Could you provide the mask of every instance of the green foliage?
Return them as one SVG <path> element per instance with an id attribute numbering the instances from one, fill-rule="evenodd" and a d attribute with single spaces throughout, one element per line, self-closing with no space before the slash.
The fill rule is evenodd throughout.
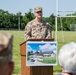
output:
<path id="1" fill-rule="evenodd" d="M 25 13 L 24 17 L 23 15 L 23 20 L 25 24 L 25 25 L 30 21 L 35 18 L 34 13 L 33 15 L 31 8 L 28 13 Z"/>
<path id="2" fill-rule="evenodd" d="M 60 18 L 62 19 L 62 24 L 64 32 L 65 31 L 70 31 L 70 24 L 76 24 L 76 18 L 74 17 L 69 17 L 71 18 L 62 17 L 64 18 Z M 59 17 L 58 19 L 58 30 L 62 30 L 61 26 L 61 22 Z M 67 14 L 67 16 L 72 16 L 70 15 L 76 16 L 76 12 L 72 14 Z"/>
<path id="3" fill-rule="evenodd" d="M 19 18 L 20 16 L 20 29 L 23 30 L 24 29 L 26 24 L 28 23 L 26 22 L 32 21 L 30 20 L 34 19 L 34 15 L 31 10 L 31 8 L 27 14 L 26 12 L 24 16 L 21 15 L 21 12 L 20 12 L 16 14 L 9 13 L 8 11 L 3 11 L 5 10 L 0 9 L 0 29 L 8 29 L 6 30 L 11 29 L 9 30 L 14 29 L 18 29 Z"/>
<path id="4" fill-rule="evenodd" d="M 14 29 L 18 30 L 18 27 L 19 23 L 18 25 L 19 21 L 19 16 L 20 18 L 20 29 L 23 30 L 24 30 L 25 27 L 28 22 L 35 18 L 34 14 L 32 13 L 32 9 L 28 9 L 30 10 L 26 13 L 24 14 L 26 15 L 22 15 L 21 12 L 19 12 L 16 14 L 9 13 L 8 11 L 3 11 L 5 10 L 0 9 L 0 29 L 8 29 L 6 30 L 10 29 Z M 62 30 L 63 29 L 65 31 L 70 31 L 70 24 L 76 24 L 76 18 L 72 17 L 74 18 L 61 18 L 62 20 L 62 24 L 63 28 L 61 28 L 61 22 L 59 17 L 58 19 L 58 30 Z M 55 16 L 56 15 L 52 14 L 48 17 L 43 17 L 43 21 L 44 20 L 49 23 L 52 27 L 52 30 L 55 30 Z M 76 16 L 76 12 L 72 14 L 67 14 L 67 16 L 74 15 L 72 16 Z"/>

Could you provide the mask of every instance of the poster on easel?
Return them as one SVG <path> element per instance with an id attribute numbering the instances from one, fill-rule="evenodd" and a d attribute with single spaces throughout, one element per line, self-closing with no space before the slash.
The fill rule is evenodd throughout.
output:
<path id="1" fill-rule="evenodd" d="M 41 41 L 43 42 L 39 41 L 27 41 L 26 44 L 26 66 L 53 66 L 57 65 L 57 42 L 51 41 L 52 42 Z"/>

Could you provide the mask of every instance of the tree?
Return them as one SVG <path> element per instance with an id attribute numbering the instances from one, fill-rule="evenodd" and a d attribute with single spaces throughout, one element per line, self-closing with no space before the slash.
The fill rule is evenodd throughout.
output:
<path id="1" fill-rule="evenodd" d="M 34 19 L 35 17 L 33 13 L 32 12 L 32 8 L 31 10 L 30 8 L 28 13 L 25 13 L 24 17 L 23 15 L 23 20 L 25 23 L 25 25 L 30 21 Z"/>

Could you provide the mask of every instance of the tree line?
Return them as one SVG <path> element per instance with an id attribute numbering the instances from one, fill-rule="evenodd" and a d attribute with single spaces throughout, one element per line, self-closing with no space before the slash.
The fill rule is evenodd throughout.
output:
<path id="1" fill-rule="evenodd" d="M 22 16 L 21 12 L 15 13 L 17 14 L 10 13 L 7 11 L 2 10 L 4 9 L 0 9 L 0 29 L 7 29 L 5 30 L 10 29 L 10 30 L 12 29 L 16 30 L 14 29 L 18 30 L 19 28 L 19 24 L 20 26 L 20 30 L 24 30 L 27 23 L 36 17 L 34 15 L 32 12 L 32 9 L 29 9 L 29 11 L 23 15 Z M 76 24 L 76 18 L 75 17 L 73 18 L 62 18 L 62 19 L 63 30 L 67 31 L 70 30 L 70 24 Z M 53 13 L 48 17 L 43 17 L 43 20 L 47 21 L 52 27 L 52 30 L 55 30 L 55 16 Z M 62 29 L 61 26 L 61 22 L 59 17 L 58 20 L 58 30 L 61 30 Z M 76 15 L 76 12 L 72 14 L 73 15 Z M 71 14 L 66 14 L 70 16 Z"/>

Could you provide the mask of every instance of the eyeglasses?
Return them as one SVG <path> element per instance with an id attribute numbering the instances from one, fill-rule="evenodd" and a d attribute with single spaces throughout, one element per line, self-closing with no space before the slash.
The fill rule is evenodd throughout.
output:
<path id="1" fill-rule="evenodd" d="M 37 11 L 39 12 L 35 12 L 38 13 L 42 13 L 42 11 Z"/>

